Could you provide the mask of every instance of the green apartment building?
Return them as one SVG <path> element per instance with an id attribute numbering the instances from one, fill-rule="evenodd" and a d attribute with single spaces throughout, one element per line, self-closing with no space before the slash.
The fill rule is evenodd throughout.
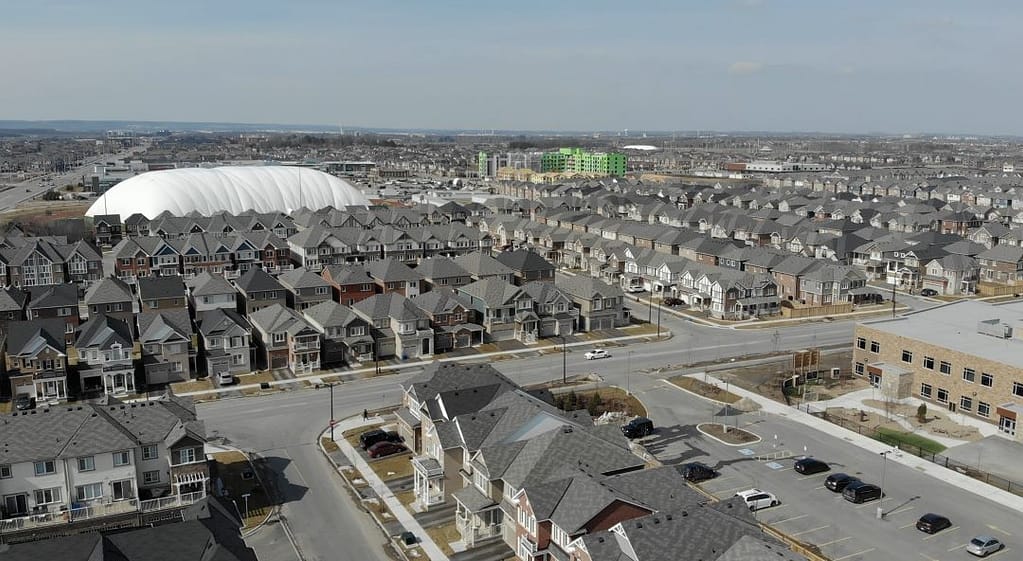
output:
<path id="1" fill-rule="evenodd" d="M 542 159 L 542 172 L 571 172 L 601 175 L 622 176 L 626 173 L 627 160 L 625 154 L 613 152 L 587 152 L 579 148 L 562 148 L 557 152 L 544 153 Z"/>

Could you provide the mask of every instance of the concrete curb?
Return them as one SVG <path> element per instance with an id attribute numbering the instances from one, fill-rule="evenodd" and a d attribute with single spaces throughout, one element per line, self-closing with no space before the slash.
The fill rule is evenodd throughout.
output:
<path id="1" fill-rule="evenodd" d="M 1023 497 L 1015 495 L 913 455 L 895 449 L 889 457 L 889 461 L 894 461 L 966 491 L 995 501 L 1007 507 L 1023 513 Z M 781 416 L 832 436 L 837 436 L 863 449 L 876 454 L 894 449 L 890 446 L 840 426 L 819 419 L 803 411 L 775 402 L 744 389 L 733 385 L 730 391 L 758 402 L 764 412 Z M 725 383 L 718 378 L 709 377 L 717 383 Z M 703 376 L 703 373 L 693 373 L 690 377 Z"/>

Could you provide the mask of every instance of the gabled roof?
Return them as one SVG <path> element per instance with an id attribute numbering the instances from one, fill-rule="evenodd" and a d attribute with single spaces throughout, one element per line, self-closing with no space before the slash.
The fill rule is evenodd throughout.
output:
<path id="1" fill-rule="evenodd" d="M 78 288 L 73 284 L 57 284 L 59 285 L 39 286 L 28 288 L 30 295 L 29 309 L 36 309 L 56 307 L 65 307 L 69 306 L 74 307 L 77 311 L 78 297 Z"/>
<path id="2" fill-rule="evenodd" d="M 230 332 L 231 330 L 238 329 L 242 330 L 246 332 L 251 332 L 251 326 L 248 320 L 247 320 L 233 309 L 217 309 L 201 311 L 196 314 L 195 324 L 197 331 L 205 336 Z"/>
<path id="3" fill-rule="evenodd" d="M 253 326 L 260 328 L 264 333 L 287 332 L 292 335 L 296 335 L 306 330 L 317 331 L 297 312 L 278 303 L 251 313 L 249 318 Z"/>
<path id="4" fill-rule="evenodd" d="M 80 349 L 87 348 L 92 348 L 104 350 L 112 348 L 113 345 L 118 344 L 123 348 L 131 348 L 134 342 L 131 325 L 120 319 L 102 314 L 90 318 L 87 322 L 81 325 L 77 334 L 75 346 Z"/>
<path id="5" fill-rule="evenodd" d="M 329 285 L 321 276 L 307 269 L 299 267 L 278 275 L 278 281 L 284 286 L 291 289 L 299 289 L 321 287 L 328 287 Z"/>
<path id="6" fill-rule="evenodd" d="M 470 304 L 465 297 L 459 294 L 449 287 L 442 287 L 416 297 L 412 302 L 418 308 L 429 314 L 437 314 L 450 313 L 460 306 L 464 309 L 471 309 Z"/>
<path id="7" fill-rule="evenodd" d="M 305 318 L 315 325 L 321 326 L 325 328 L 329 327 L 344 326 L 349 324 L 354 321 L 363 321 L 352 309 L 332 300 L 329 300 L 319 303 L 304 310 L 303 314 Z"/>
<path id="8" fill-rule="evenodd" d="M 353 304 L 352 309 L 370 319 L 390 318 L 399 321 L 429 320 L 427 315 L 421 310 L 409 299 L 398 293 L 392 293 L 376 294 Z"/>
<path id="9" fill-rule="evenodd" d="M 146 311 L 137 315 L 139 331 L 139 341 L 144 343 L 151 342 L 164 341 L 175 338 L 189 339 L 193 333 L 189 316 L 187 311 L 182 309 L 175 309 L 171 310 Z"/>
<path id="10" fill-rule="evenodd" d="M 385 282 L 403 282 L 418 281 L 423 279 L 423 275 L 399 261 L 392 259 L 385 259 L 370 262 L 366 267 L 367 273 L 373 278 Z"/>
<path id="11" fill-rule="evenodd" d="M 193 278 L 186 281 L 189 291 L 192 296 L 207 296 L 229 294 L 236 294 L 237 290 L 223 275 L 217 274 L 213 274 L 207 271 L 203 271 Z"/>
<path id="12" fill-rule="evenodd" d="M 506 251 L 498 254 L 496 258 L 499 262 L 513 270 L 521 273 L 535 271 L 554 271 L 556 267 L 534 251 L 525 249 L 520 249 L 512 251 Z"/>
<path id="13" fill-rule="evenodd" d="M 58 318 L 48 318 L 23 321 L 14 321 L 9 323 L 7 327 L 7 353 L 11 355 L 28 356 L 33 356 L 47 346 L 52 348 L 61 353 L 65 353 L 66 349 L 65 338 L 65 320 Z"/>
<path id="14" fill-rule="evenodd" d="M 425 279 L 432 279 L 458 277 L 470 277 L 469 272 L 459 265 L 453 260 L 447 257 L 440 256 L 423 259 L 418 265 L 416 269 Z"/>
<path id="15" fill-rule="evenodd" d="M 514 271 L 499 261 L 490 256 L 478 251 L 458 256 L 454 258 L 454 262 L 466 270 L 475 277 L 482 278 L 490 276 L 507 275 L 512 275 Z"/>
<path id="16" fill-rule="evenodd" d="M 97 304 L 118 303 L 131 302 L 133 299 L 131 288 L 121 280 L 115 277 L 108 276 L 93 284 L 86 292 L 84 298 L 84 302 L 89 305 Z"/>
<path id="17" fill-rule="evenodd" d="M 370 284 L 374 283 L 374 279 L 367 273 L 364 265 L 360 264 L 337 264 L 324 267 L 324 272 L 328 272 L 332 281 L 339 285 Z"/>
<path id="18" fill-rule="evenodd" d="M 594 298 L 594 296 L 599 295 L 604 298 L 623 297 L 624 293 L 619 287 L 611 285 L 599 279 L 592 277 L 580 275 L 568 276 L 563 279 L 559 279 L 557 284 L 560 289 L 567 294 L 575 297 L 589 300 Z"/>
<path id="19" fill-rule="evenodd" d="M 248 294 L 268 291 L 283 290 L 283 286 L 263 269 L 257 267 L 250 269 L 243 274 L 235 281 L 235 285 L 241 290 Z"/>
<path id="20" fill-rule="evenodd" d="M 498 307 L 507 305 L 516 300 L 525 293 L 520 288 L 496 277 L 488 277 L 458 288 L 457 290 L 461 293 L 483 301 L 489 307 Z"/>
<path id="21" fill-rule="evenodd" d="M 139 297 L 143 300 L 169 298 L 184 297 L 185 293 L 185 286 L 181 277 L 177 275 L 169 275 L 171 276 L 151 277 L 142 277 L 138 278 L 137 282 Z"/>
<path id="22" fill-rule="evenodd" d="M 24 310 L 28 301 L 29 295 L 24 291 L 13 287 L 10 287 L 0 290 L 0 311 L 9 311 Z"/>

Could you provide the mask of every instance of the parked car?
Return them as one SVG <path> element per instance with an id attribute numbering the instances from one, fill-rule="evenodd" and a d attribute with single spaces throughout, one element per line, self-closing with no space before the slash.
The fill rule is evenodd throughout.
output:
<path id="1" fill-rule="evenodd" d="M 401 438 L 396 431 L 385 431 L 381 429 L 374 429 L 363 433 L 359 437 L 361 447 L 365 450 L 380 442 L 401 442 Z"/>
<path id="2" fill-rule="evenodd" d="M 916 523 L 916 528 L 921 531 L 930 534 L 934 534 L 944 529 L 951 527 L 951 521 L 945 516 L 933 513 L 927 513 L 920 518 Z"/>
<path id="3" fill-rule="evenodd" d="M 645 289 L 641 286 L 633 286 L 631 285 L 626 287 L 625 292 L 630 293 L 640 293 L 645 292 Z"/>
<path id="4" fill-rule="evenodd" d="M 382 441 L 374 444 L 368 448 L 367 453 L 370 458 L 380 458 L 396 454 L 407 451 L 407 448 L 402 444 L 396 442 Z"/>
<path id="5" fill-rule="evenodd" d="M 707 480 L 712 479 L 718 475 L 716 471 L 702 463 L 696 462 L 682 464 L 680 467 L 680 473 L 686 481 L 695 483 Z"/>
<path id="6" fill-rule="evenodd" d="M 738 492 L 735 496 L 742 498 L 751 511 L 760 510 L 778 505 L 780 502 L 774 494 L 754 488 L 748 490 Z"/>
<path id="7" fill-rule="evenodd" d="M 920 294 L 923 296 L 928 297 L 933 297 L 938 295 L 938 291 L 928 288 L 926 288 L 921 290 Z"/>
<path id="8" fill-rule="evenodd" d="M 829 490 L 840 494 L 849 484 L 860 481 L 858 478 L 844 473 L 835 473 L 828 476 L 825 481 L 825 487 Z"/>
<path id="9" fill-rule="evenodd" d="M 990 554 L 1001 550 L 1005 545 L 997 539 L 993 537 L 985 535 L 981 535 L 972 538 L 966 548 L 966 551 L 978 557 L 985 557 Z"/>
<path id="10" fill-rule="evenodd" d="M 858 504 L 879 499 L 883 496 L 881 490 L 878 486 L 860 481 L 856 481 L 848 484 L 842 492 L 845 500 Z"/>
<path id="11" fill-rule="evenodd" d="M 16 410 L 30 410 L 36 408 L 36 400 L 35 398 L 25 394 L 20 394 L 14 401 L 14 405 Z"/>
<path id="12" fill-rule="evenodd" d="M 217 381 L 219 385 L 230 385 L 235 383 L 235 378 L 231 373 L 227 372 L 221 372 L 217 374 Z"/>
<path id="13" fill-rule="evenodd" d="M 610 358 L 611 354 L 607 351 L 603 349 L 598 348 L 585 352 L 583 357 L 587 360 L 599 359 L 606 358 Z"/>
<path id="14" fill-rule="evenodd" d="M 794 464 L 794 470 L 799 473 L 805 475 L 809 475 L 829 471 L 831 467 L 826 463 L 816 459 L 807 457 L 797 460 Z"/>
<path id="15" fill-rule="evenodd" d="M 633 419 L 628 423 L 622 427 L 622 431 L 625 436 L 630 439 L 643 437 L 652 434 L 654 431 L 654 427 L 652 421 L 645 417 L 638 417 Z"/>

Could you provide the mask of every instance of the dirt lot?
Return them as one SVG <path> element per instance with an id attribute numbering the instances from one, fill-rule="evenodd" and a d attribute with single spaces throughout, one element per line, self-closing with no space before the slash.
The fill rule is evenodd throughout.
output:
<path id="1" fill-rule="evenodd" d="M 792 375 L 792 355 L 786 354 L 778 357 L 776 361 L 766 364 L 714 371 L 712 374 L 716 377 L 779 402 L 786 402 L 782 392 L 782 380 Z M 807 387 L 807 391 L 816 391 L 818 400 L 829 399 L 853 391 L 869 387 L 869 383 L 866 379 L 852 376 L 850 372 L 851 351 L 822 355 L 818 370 L 821 374 L 822 384 L 813 384 Z M 842 377 L 836 381 L 830 378 L 830 368 L 840 368 Z"/>
<path id="2" fill-rule="evenodd" d="M 889 410 L 893 416 L 899 416 L 910 422 L 914 428 L 921 429 L 936 435 L 952 438 L 973 441 L 980 440 L 982 436 L 976 427 L 962 425 L 954 421 L 954 416 L 940 410 L 936 412 L 929 408 L 923 422 L 917 418 L 917 407 L 912 405 L 892 404 Z M 879 400 L 864 400 L 864 405 L 884 410 L 886 404 Z"/>
<path id="3" fill-rule="evenodd" d="M 567 410 L 588 409 L 593 417 L 597 417 L 607 411 L 622 411 L 631 416 L 646 416 L 647 412 L 642 403 L 633 395 L 628 395 L 623 389 L 616 387 L 604 387 L 599 389 L 575 391 L 560 393 L 555 396 L 555 404 L 559 407 Z M 598 404 L 591 405 L 594 396 L 599 394 Z M 574 402 L 570 396 L 575 395 Z"/>
<path id="4" fill-rule="evenodd" d="M 717 423 L 704 423 L 697 426 L 699 430 L 724 442 L 735 445 L 756 442 L 760 440 L 758 436 L 743 429 L 730 427 Z"/>
<path id="5" fill-rule="evenodd" d="M 717 386 L 689 376 L 677 376 L 670 379 L 671 382 L 679 387 L 691 392 L 713 400 L 725 403 L 735 403 L 741 398 L 737 395 Z"/>

